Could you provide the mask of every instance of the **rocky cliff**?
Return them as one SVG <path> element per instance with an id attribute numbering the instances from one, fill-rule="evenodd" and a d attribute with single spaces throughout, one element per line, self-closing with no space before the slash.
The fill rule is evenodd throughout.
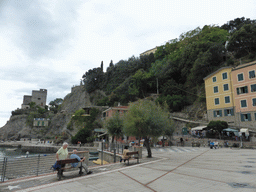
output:
<path id="1" fill-rule="evenodd" d="M 19 115 L 11 116 L 7 124 L 0 129 L 0 139 L 4 139 L 4 140 L 8 139 L 31 138 L 52 138 L 60 135 L 64 133 L 62 132 L 68 133 L 70 138 L 70 135 L 74 135 L 78 130 L 75 129 L 71 131 L 67 130 L 67 125 L 71 119 L 73 114 L 78 110 L 85 107 L 89 106 L 93 106 L 96 98 L 100 98 L 106 95 L 100 91 L 96 91 L 93 95 L 89 95 L 85 90 L 83 86 L 77 86 L 73 87 L 71 93 L 65 96 L 64 100 L 57 114 L 49 114 L 50 118 L 50 123 L 48 127 L 39 128 L 37 127 L 30 127 L 27 123 L 28 114 L 23 114 Z"/>

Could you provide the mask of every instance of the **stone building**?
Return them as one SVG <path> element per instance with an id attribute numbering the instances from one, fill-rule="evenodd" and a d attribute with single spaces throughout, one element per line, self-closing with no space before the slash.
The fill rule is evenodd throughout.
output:
<path id="1" fill-rule="evenodd" d="M 46 105 L 47 93 L 47 89 L 40 89 L 39 91 L 37 90 L 32 90 L 32 96 L 28 95 L 24 95 L 23 100 L 23 102 L 21 106 L 22 109 L 28 109 L 30 107 L 28 103 L 35 102 L 36 105 L 43 107 Z"/>

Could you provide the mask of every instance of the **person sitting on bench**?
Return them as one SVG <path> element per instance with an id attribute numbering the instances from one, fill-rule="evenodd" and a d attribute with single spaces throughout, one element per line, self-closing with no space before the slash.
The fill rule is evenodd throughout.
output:
<path id="1" fill-rule="evenodd" d="M 56 158 L 57 162 L 59 160 L 63 160 L 67 159 L 68 155 L 68 151 L 67 146 L 68 148 L 68 143 L 66 142 L 64 142 L 62 147 L 56 152 Z M 65 167 L 65 163 L 64 165 L 61 165 L 62 171 L 61 169 L 61 174 L 63 177 L 63 168 Z"/>
<path id="2" fill-rule="evenodd" d="M 85 160 L 85 157 L 80 158 L 76 153 L 77 153 L 77 149 L 74 149 L 73 152 L 74 153 L 70 155 L 70 159 L 76 159 L 80 162 L 81 162 L 81 165 L 85 170 L 87 174 L 91 174 L 92 172 L 93 171 L 89 171 L 87 165 L 84 163 L 83 165 L 82 162 L 86 161 Z M 78 163 L 71 163 L 72 168 L 73 167 L 77 167 Z M 79 173 L 81 174 L 84 172 Z"/>
<path id="3" fill-rule="evenodd" d="M 129 150 L 128 148 L 130 147 L 126 146 L 125 145 L 123 152 L 122 158 L 120 159 L 120 163 L 121 163 L 123 159 L 125 163 L 126 159 L 130 158 L 131 157 L 125 154 L 130 151 Z"/>

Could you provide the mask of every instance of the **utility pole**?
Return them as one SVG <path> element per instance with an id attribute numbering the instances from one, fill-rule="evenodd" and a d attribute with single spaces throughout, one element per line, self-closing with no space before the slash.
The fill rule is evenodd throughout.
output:
<path id="1" fill-rule="evenodd" d="M 158 84 L 158 78 L 156 78 L 157 82 L 157 93 L 159 96 Z"/>

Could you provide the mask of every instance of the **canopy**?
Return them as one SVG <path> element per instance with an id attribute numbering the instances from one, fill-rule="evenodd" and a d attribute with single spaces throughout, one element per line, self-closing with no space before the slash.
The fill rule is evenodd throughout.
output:
<path id="1" fill-rule="evenodd" d="M 225 128 L 227 129 L 223 129 L 223 131 L 230 132 L 238 132 L 238 130 L 229 128 Z"/>
<path id="2" fill-rule="evenodd" d="M 207 128 L 207 126 L 197 126 L 199 127 L 195 127 L 190 130 L 193 131 L 203 130 Z"/>
<path id="3" fill-rule="evenodd" d="M 242 128 L 241 127 L 240 132 L 249 133 L 248 129 L 244 128 Z"/>

